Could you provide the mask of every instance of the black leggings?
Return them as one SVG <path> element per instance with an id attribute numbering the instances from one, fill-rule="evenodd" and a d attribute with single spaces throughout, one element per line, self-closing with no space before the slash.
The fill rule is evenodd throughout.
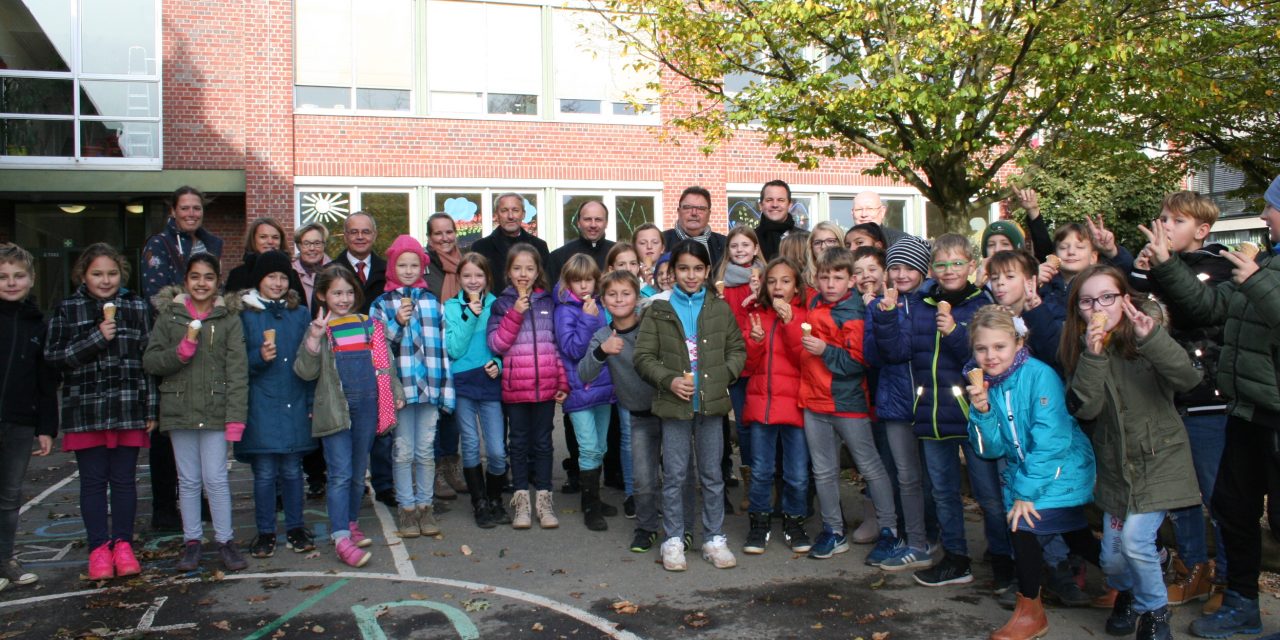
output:
<path id="1" fill-rule="evenodd" d="M 1015 563 L 1019 592 L 1023 596 L 1034 599 L 1040 593 L 1043 558 L 1043 553 L 1039 536 L 1033 532 L 1021 529 L 1011 533 L 1015 557 Z M 1083 558 L 1095 566 L 1099 566 L 1100 543 L 1087 527 L 1061 534 L 1071 552 Z"/>

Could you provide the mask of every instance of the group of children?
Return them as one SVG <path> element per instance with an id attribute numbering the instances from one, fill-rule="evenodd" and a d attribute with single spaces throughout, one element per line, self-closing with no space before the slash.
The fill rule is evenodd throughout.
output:
<path id="1" fill-rule="evenodd" d="M 776 513 L 791 550 L 821 559 L 851 550 L 840 499 L 841 442 L 864 479 L 875 543 L 864 563 L 889 571 L 909 571 L 926 587 L 972 582 L 961 494 L 963 469 L 978 505 L 998 593 L 1010 593 L 1015 614 L 992 638 L 1036 638 L 1049 628 L 1041 603 L 1042 566 L 1065 568 L 1069 553 L 1101 567 L 1115 596 L 1107 632 L 1169 638 L 1169 593 L 1184 601 L 1209 595 L 1200 503 L 1215 469 L 1199 469 L 1179 409 L 1202 406 L 1205 353 L 1215 339 L 1136 293 L 1152 263 L 1150 249 L 1133 262 L 1098 221 L 1060 227 L 1043 264 L 1026 248 L 1021 229 L 1004 221 L 989 228 L 979 258 L 966 237 L 946 233 L 931 244 L 908 235 L 888 247 L 875 224 L 844 231 L 830 222 L 784 237 L 777 257 L 765 262 L 753 231 L 740 225 L 729 232 L 723 264 L 713 266 L 707 246 L 691 238 L 664 249 L 660 230 L 648 224 L 610 252 L 603 270 L 586 254 L 571 257 L 551 284 L 535 247 L 517 243 L 501 266 L 467 253 L 458 268 L 459 294 L 441 302 L 425 288 L 423 246 L 408 235 L 397 238 L 388 253 L 386 291 L 361 315 L 361 284 L 349 269 L 326 267 L 314 282 L 319 308 L 310 314 L 289 288 L 289 256 L 268 250 L 254 263 L 251 290 L 220 295 L 220 262 L 204 253 L 187 260 L 184 283 L 156 297 L 154 322 L 146 301 L 123 287 L 128 261 L 104 243 L 86 249 L 75 268 L 76 292 L 57 306 L 30 371 L 60 370 L 63 448 L 76 454 L 81 476 L 81 507 L 90 543 L 89 579 L 137 574 L 133 551 L 134 467 L 150 431 L 159 427 L 173 437 L 186 544 L 177 567 L 193 571 L 201 559 L 201 493 L 207 494 L 219 556 L 229 570 L 247 566 L 233 540 L 225 459 L 228 444 L 254 471 L 256 558 L 275 552 L 277 499 L 282 500 L 288 548 L 309 552 L 316 544 L 302 522 L 301 456 L 322 446 L 329 479 L 329 531 L 341 562 L 358 567 L 369 561 L 371 541 L 357 524 L 374 436 L 395 428 L 393 457 L 400 537 L 439 534 L 432 507 L 435 425 L 442 411 L 458 416 L 464 467 L 477 527 L 558 528 L 551 483 L 553 417 L 558 402 L 577 438 L 584 524 L 601 531 L 619 510 L 600 499 L 600 478 L 612 406 L 619 411 L 628 514 L 637 518 L 631 551 L 660 547 L 664 569 L 684 571 L 701 488 L 702 557 L 719 569 L 737 565 L 724 531 L 723 420 L 732 410 L 749 482 L 745 554 L 765 553 Z M 1201 195 L 1172 194 L 1150 236 L 1171 251 L 1217 265 L 1201 246 L 1218 211 Z M 0 252 L 0 302 L 30 316 L 31 256 L 10 245 Z M 1154 533 L 1166 516 L 1194 507 L 1178 534 L 1190 564 L 1180 583 L 1166 587 Z M 1093 503 L 1103 512 L 1101 544 L 1092 534 L 1084 506 Z M 811 540 L 804 524 L 815 500 L 821 528 Z M 490 291 L 493 268 L 504 268 L 506 290 Z M 6 285 L 13 272 L 26 273 L 26 289 Z M 52 436 L 44 422 L 28 435 Z"/>

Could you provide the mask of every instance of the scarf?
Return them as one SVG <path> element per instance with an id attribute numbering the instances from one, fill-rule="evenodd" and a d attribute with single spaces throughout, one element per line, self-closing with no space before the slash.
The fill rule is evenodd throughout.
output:
<path id="1" fill-rule="evenodd" d="M 750 283 L 752 272 L 752 268 L 761 268 L 754 263 L 750 266 L 741 266 L 725 260 L 725 271 L 723 275 L 723 279 L 726 287 L 733 287 Z"/>
<path id="2" fill-rule="evenodd" d="M 1014 360 L 1005 371 L 995 376 L 991 376 L 984 373 L 984 379 L 988 384 L 988 388 L 993 388 L 1007 380 L 1009 378 L 1027 362 L 1030 356 L 1029 350 L 1025 345 L 1016 352 Z M 977 368 L 976 361 L 970 360 L 969 364 L 964 368 L 966 375 L 968 371 Z"/>
<path id="3" fill-rule="evenodd" d="M 709 228 L 704 229 L 703 233 L 698 236 L 691 236 L 684 231 L 678 223 L 674 229 L 679 240 L 684 240 L 691 239 L 703 245 L 710 253 L 709 241 L 710 237 Z"/>
<path id="4" fill-rule="evenodd" d="M 444 275 L 439 296 L 439 300 L 447 300 L 457 295 L 461 288 L 458 272 L 462 254 L 456 249 L 451 253 L 436 252 L 431 254 L 439 264 L 439 268 Z"/>
<path id="5" fill-rule="evenodd" d="M 967 300 L 972 294 L 978 290 L 974 283 L 968 282 L 962 290 L 954 291 L 944 291 L 940 285 L 935 285 L 929 297 L 938 302 L 946 301 L 955 307 Z"/>

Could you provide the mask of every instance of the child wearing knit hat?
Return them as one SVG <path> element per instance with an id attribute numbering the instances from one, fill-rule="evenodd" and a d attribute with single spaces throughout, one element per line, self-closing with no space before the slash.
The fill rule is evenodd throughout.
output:
<path id="1" fill-rule="evenodd" d="M 998 220 L 988 225 L 982 236 L 982 256 L 986 258 L 999 251 L 1014 250 L 1022 250 L 1025 240 L 1025 235 L 1020 227 L 1013 220 Z"/>

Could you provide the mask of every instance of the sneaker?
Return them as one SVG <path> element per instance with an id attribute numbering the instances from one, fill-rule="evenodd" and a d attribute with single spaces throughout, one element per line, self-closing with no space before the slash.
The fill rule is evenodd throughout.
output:
<path id="1" fill-rule="evenodd" d="M 750 527 L 743 548 L 744 553 L 755 555 L 764 554 L 771 534 L 770 517 L 768 513 L 749 513 Z"/>
<path id="2" fill-rule="evenodd" d="M 25 570 L 19 559 L 11 558 L 9 560 L 0 564 L 0 579 L 6 579 L 11 585 L 22 586 L 32 584 L 38 581 L 38 575 Z M 130 548 L 129 557 L 133 556 Z M 135 558 L 134 565 L 138 564 Z M 121 542 L 116 545 L 120 546 Z"/>
<path id="3" fill-rule="evenodd" d="M 685 571 L 687 568 L 687 562 L 685 556 L 685 546 L 680 538 L 673 538 L 666 539 L 661 546 L 662 563 L 665 570 L 670 571 Z"/>
<path id="4" fill-rule="evenodd" d="M 110 543 L 105 543 L 90 552 L 88 572 L 88 579 L 93 581 L 110 579 L 114 577 L 114 563 L 112 551 Z"/>
<path id="5" fill-rule="evenodd" d="M 295 528 L 287 531 L 286 534 L 287 547 L 296 553 L 303 553 L 315 550 L 315 543 L 314 538 L 308 530 L 304 528 Z"/>
<path id="6" fill-rule="evenodd" d="M 1247 599 L 1230 589 L 1225 589 L 1221 606 L 1215 613 L 1199 617 L 1191 623 L 1190 630 L 1193 635 L 1205 638 L 1226 638 L 1236 634 L 1257 634 L 1262 632 L 1258 600 Z"/>
<path id="7" fill-rule="evenodd" d="M 538 490 L 536 494 L 536 510 L 540 527 L 544 529 L 554 529 L 559 527 L 559 522 L 554 510 L 554 506 L 552 496 L 552 492 L 548 490 Z"/>
<path id="8" fill-rule="evenodd" d="M 357 568 L 362 567 L 368 562 L 371 557 L 371 553 L 363 550 L 354 544 L 349 537 L 343 537 L 338 539 L 335 548 L 336 553 L 340 560 L 349 566 Z"/>
<path id="9" fill-rule="evenodd" d="M 1111 613 L 1105 623 L 1106 634 L 1118 636 L 1133 635 L 1136 629 L 1136 624 L 1139 614 L 1133 609 L 1134 599 L 1132 591 L 1119 591 L 1116 595 Z"/>
<path id="10" fill-rule="evenodd" d="M 850 549 L 847 537 L 842 533 L 836 533 L 828 526 L 824 524 L 823 529 L 809 551 L 808 557 L 816 559 L 826 559 L 835 554 L 844 553 Z"/>
<path id="11" fill-rule="evenodd" d="M 357 521 L 351 521 L 349 524 L 349 529 L 351 542 L 357 547 L 364 548 L 371 546 L 374 542 L 364 535 L 360 529 Z"/>
<path id="12" fill-rule="evenodd" d="M 532 527 L 530 491 L 526 490 L 516 490 L 513 494 L 510 504 L 514 513 L 511 523 L 514 529 L 528 529 Z"/>
<path id="13" fill-rule="evenodd" d="M 646 553 L 651 550 L 656 542 L 657 536 L 656 532 L 649 531 L 642 529 L 635 529 L 632 541 L 629 548 L 631 552 L 638 553 Z"/>
<path id="14" fill-rule="evenodd" d="M 627 496 L 623 503 L 623 508 L 624 516 L 629 519 L 636 519 L 636 514 L 635 501 L 633 496 Z"/>
<path id="15" fill-rule="evenodd" d="M 864 564 L 868 566 L 878 566 L 892 555 L 899 549 L 907 546 L 905 540 L 898 538 L 889 528 L 881 528 L 879 534 L 879 538 L 871 552 L 865 557 Z"/>
<path id="16" fill-rule="evenodd" d="M 783 515 L 783 531 L 784 539 L 790 548 L 795 553 L 808 553 L 812 547 L 812 542 L 807 534 L 804 525 L 803 518 L 798 516 L 789 516 Z"/>
<path id="17" fill-rule="evenodd" d="M 219 545 L 219 556 L 225 568 L 229 571 L 239 571 L 248 567 L 248 563 L 238 549 L 234 541 L 227 541 Z"/>
<path id="18" fill-rule="evenodd" d="M 896 547 L 892 553 L 878 565 L 880 569 L 890 572 L 925 569 L 934 565 L 934 559 L 924 550 L 911 547 L 904 545 Z"/>
<path id="19" fill-rule="evenodd" d="M 252 557 L 260 559 L 272 557 L 274 554 L 277 542 L 277 535 L 273 532 L 271 533 L 260 533 L 251 546 L 250 553 Z"/>
<path id="20" fill-rule="evenodd" d="M 997 596 L 997 602 L 999 606 L 1007 610 L 1015 611 L 1019 600 L 1019 593 L 1017 589 L 1009 589 Z M 1042 599 L 1044 593 L 1042 590 Z"/>
<path id="21" fill-rule="evenodd" d="M 931 568 L 915 572 L 913 575 L 916 582 L 924 586 L 934 587 L 957 584 L 964 584 L 972 582 L 973 578 L 970 568 L 970 559 L 966 556 L 946 553 L 941 561 Z"/>
<path id="22" fill-rule="evenodd" d="M 199 568 L 199 564 L 201 552 L 201 543 L 197 540 L 190 540 L 185 543 L 182 554 L 176 566 L 177 570 L 183 572 L 189 572 L 194 571 Z"/>
<path id="23" fill-rule="evenodd" d="M 1049 574 L 1047 587 L 1044 593 L 1051 599 L 1055 599 L 1061 604 L 1068 607 L 1087 607 L 1091 605 L 1092 597 L 1080 587 L 1076 577 L 1076 573 L 1069 561 L 1064 561 L 1053 567 L 1049 567 Z"/>
<path id="24" fill-rule="evenodd" d="M 722 535 L 716 535 L 702 545 L 702 557 L 719 569 L 726 569 L 736 567 L 736 559 L 728 548 L 727 543 L 727 538 Z"/>
<path id="25" fill-rule="evenodd" d="M 417 514 L 418 528 L 422 536 L 431 537 L 440 535 L 441 531 L 437 520 L 435 516 L 435 511 L 432 505 L 420 505 L 417 510 Z"/>

